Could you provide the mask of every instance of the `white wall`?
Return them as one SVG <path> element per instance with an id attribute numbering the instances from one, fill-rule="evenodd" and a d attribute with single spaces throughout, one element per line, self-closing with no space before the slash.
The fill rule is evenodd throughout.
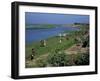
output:
<path id="1" fill-rule="evenodd" d="M 10 78 L 10 73 L 11 65 L 10 67 L 11 63 L 10 64 L 11 60 L 11 2 L 15 0 L 1 0 L 0 3 L 0 81 L 12 81 L 14 80 Z M 99 13 L 97 14 L 100 14 L 100 2 L 99 0 L 21 0 L 22 1 L 38 2 L 48 3 L 52 3 L 67 4 L 80 5 L 97 6 L 99 7 L 98 11 L 99 9 Z M 90 75 L 74 76 L 59 77 L 47 78 L 34 79 L 36 81 L 48 81 L 46 80 L 51 81 L 51 80 L 53 81 L 57 81 L 55 80 L 60 81 L 81 81 L 79 80 L 84 81 L 84 80 L 89 81 L 99 81 L 100 79 L 100 74 L 96 75 Z M 33 79 L 26 79 L 26 81 L 32 81 Z M 100 15 L 98 17 L 98 23 L 100 20 Z M 98 55 L 98 59 L 100 57 L 99 53 L 100 53 L 100 51 L 99 51 Z M 98 26 L 98 30 L 100 30 L 99 25 L 100 27 L 100 23 Z M 100 64 L 98 63 L 99 64 L 99 68 L 100 68 Z M 20 1 L 20 0 L 16 0 L 16 1 Z M 99 38 L 99 42 L 100 41 L 100 37 Z M 100 44 L 100 42 L 98 44 L 99 46 Z M 100 63 L 100 58 L 99 61 Z M 99 34 L 100 35 L 100 31 Z M 100 46 L 98 47 L 99 48 Z M 99 71 L 100 73 L 100 70 Z"/>

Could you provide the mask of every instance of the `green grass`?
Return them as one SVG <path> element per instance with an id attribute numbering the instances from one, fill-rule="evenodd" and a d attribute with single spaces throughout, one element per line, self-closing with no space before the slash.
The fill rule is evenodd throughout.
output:
<path id="1" fill-rule="evenodd" d="M 47 45 L 45 47 L 41 47 L 40 44 L 40 42 L 34 42 L 30 44 L 26 44 L 25 48 L 26 60 L 28 61 L 32 53 L 32 48 L 34 48 L 36 53 L 35 55 L 35 59 L 36 58 L 42 55 L 50 53 L 48 54 L 52 54 L 52 52 L 53 52 L 57 49 L 59 49 L 59 51 L 63 51 L 69 48 L 78 42 L 75 41 L 76 36 L 77 37 L 78 37 L 82 39 L 83 36 L 83 39 L 85 34 L 84 33 L 89 30 L 89 26 L 80 26 L 80 30 L 78 31 L 69 31 L 71 32 L 66 31 L 63 33 L 69 33 L 67 37 L 69 38 L 67 39 L 64 37 L 60 38 L 62 39 L 62 43 L 59 43 L 60 37 L 57 36 L 46 39 Z M 45 65 L 45 60 L 46 62 L 47 58 L 43 59 L 45 58 L 41 59 L 38 60 L 40 61 L 38 61 L 34 64 L 29 66 L 29 65 L 26 64 L 26 67 L 45 67 L 46 63 Z M 69 59 L 69 61 L 70 61 L 72 57 L 75 59 L 75 58 L 77 55 L 74 56 L 68 55 L 67 55 Z M 70 63 L 72 62 L 67 62 L 67 66 L 68 65 L 73 65 L 73 62 L 72 64 Z"/>
<path id="2" fill-rule="evenodd" d="M 34 48 L 36 52 L 36 56 L 37 56 L 48 53 L 49 52 L 51 52 L 56 49 L 63 50 L 68 48 L 74 44 L 75 44 L 74 38 L 70 37 L 67 41 L 63 36 L 62 39 L 62 43 L 59 43 L 60 38 L 56 36 L 51 38 L 50 38 L 46 40 L 47 44 L 45 47 L 41 47 L 40 44 L 40 42 L 35 42 L 31 44 L 26 44 L 26 58 L 30 58 L 29 57 L 32 53 L 31 52 L 32 48 Z"/>
<path id="3" fill-rule="evenodd" d="M 26 25 L 26 29 L 44 29 L 53 28 L 57 26 L 56 24 L 28 24 L 30 25 Z"/>
<path id="4" fill-rule="evenodd" d="M 46 40 L 47 44 L 47 46 L 46 47 L 42 47 L 40 46 L 40 42 L 34 42 L 30 44 L 26 44 L 26 48 L 25 51 L 26 55 L 26 59 L 28 59 L 32 53 L 30 52 L 32 52 L 32 48 L 34 48 L 36 52 L 36 57 L 43 54 L 50 52 L 51 52 L 56 49 L 58 49 L 63 50 L 68 48 L 74 44 L 76 43 L 74 39 L 75 39 L 76 36 L 82 37 L 84 33 L 84 30 L 85 32 L 88 27 L 86 26 L 87 27 L 80 26 L 80 31 L 69 31 L 71 32 L 66 31 L 63 33 L 69 33 L 67 37 L 70 39 L 67 40 L 63 38 L 65 37 L 62 37 L 62 43 L 59 43 L 60 37 L 56 36 L 51 38 L 49 38 Z"/>

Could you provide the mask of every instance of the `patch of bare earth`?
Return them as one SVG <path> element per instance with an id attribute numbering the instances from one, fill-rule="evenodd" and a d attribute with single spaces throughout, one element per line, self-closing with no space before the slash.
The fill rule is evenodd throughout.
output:
<path id="1" fill-rule="evenodd" d="M 37 61 L 42 59 L 46 59 L 49 53 L 45 53 L 47 54 L 44 54 L 32 60 L 27 60 L 26 63 L 27 66 L 35 65 Z"/>
<path id="2" fill-rule="evenodd" d="M 68 54 L 76 54 L 81 53 L 85 53 L 90 49 L 87 47 L 83 48 L 82 45 L 83 44 L 76 44 L 74 45 L 68 49 L 65 50 L 65 53 Z"/>

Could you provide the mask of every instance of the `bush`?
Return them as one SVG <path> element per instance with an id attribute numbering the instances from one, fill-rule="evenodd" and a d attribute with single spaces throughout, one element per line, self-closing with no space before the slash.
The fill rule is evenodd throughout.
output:
<path id="1" fill-rule="evenodd" d="M 53 53 L 48 56 L 48 63 L 52 66 L 65 66 L 66 60 L 66 54 L 63 52 L 57 52 L 57 51 Z"/>
<path id="2" fill-rule="evenodd" d="M 78 54 L 76 57 L 75 64 L 78 65 L 89 65 L 89 53 L 85 53 L 83 54 Z"/>
<path id="3" fill-rule="evenodd" d="M 57 53 L 57 49 L 54 53 L 51 54 L 47 57 L 48 61 L 47 59 L 48 65 L 53 66 L 67 66 L 80 65 L 89 65 L 89 53 L 88 52 L 86 53 L 82 53 L 75 55 L 70 55 L 66 54 L 63 52 L 58 51 Z"/>
<path id="4" fill-rule="evenodd" d="M 82 47 L 89 47 L 89 36 L 87 36 L 84 40 L 83 38 L 83 43 Z"/>
<path id="5" fill-rule="evenodd" d="M 74 60 L 75 56 L 73 55 L 66 55 L 66 61 L 65 65 L 68 66 L 70 66 L 75 65 Z"/>

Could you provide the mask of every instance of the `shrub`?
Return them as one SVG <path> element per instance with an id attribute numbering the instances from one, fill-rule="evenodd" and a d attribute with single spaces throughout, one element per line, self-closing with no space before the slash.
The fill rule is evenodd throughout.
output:
<path id="1" fill-rule="evenodd" d="M 53 66 L 66 66 L 79 65 L 85 65 L 89 64 L 89 58 L 88 54 L 84 54 L 72 55 L 74 54 L 70 55 L 63 53 L 65 52 L 59 51 L 59 49 L 56 49 L 55 52 L 49 54 L 48 58 L 47 56 L 48 61 L 47 59 L 48 65 Z"/>
<path id="2" fill-rule="evenodd" d="M 66 61 L 65 65 L 68 66 L 70 66 L 75 65 L 74 60 L 74 55 L 66 55 Z"/>
<path id="3" fill-rule="evenodd" d="M 63 52 L 57 52 L 57 51 L 53 53 L 48 56 L 48 63 L 52 66 L 64 66 L 66 62 L 66 54 Z"/>
<path id="4" fill-rule="evenodd" d="M 89 53 L 84 53 L 82 54 L 78 54 L 76 57 L 75 64 L 78 65 L 89 65 Z"/>
<path id="5" fill-rule="evenodd" d="M 88 36 L 83 40 L 83 44 L 82 47 L 89 47 L 89 36 Z"/>

